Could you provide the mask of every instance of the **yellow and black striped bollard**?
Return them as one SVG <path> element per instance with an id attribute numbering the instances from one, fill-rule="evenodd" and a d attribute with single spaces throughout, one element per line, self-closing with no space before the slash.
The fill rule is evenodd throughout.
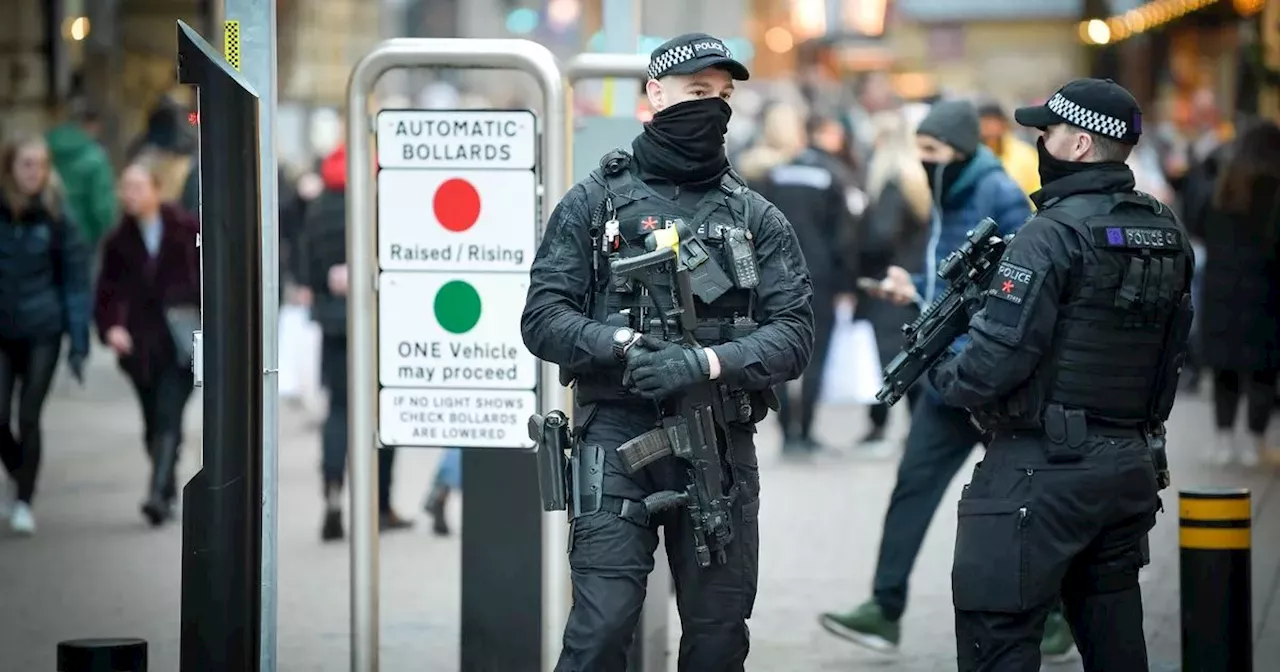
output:
<path id="1" fill-rule="evenodd" d="M 1253 668 L 1252 651 L 1251 562 L 1251 492 L 1243 488 L 1200 488 L 1183 490 L 1179 494 L 1180 587 L 1182 649 L 1182 672 L 1251 672 Z"/>

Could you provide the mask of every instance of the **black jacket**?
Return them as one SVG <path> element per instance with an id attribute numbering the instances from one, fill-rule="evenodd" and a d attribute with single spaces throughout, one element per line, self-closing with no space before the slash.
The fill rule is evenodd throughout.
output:
<path id="1" fill-rule="evenodd" d="M 328 284 L 329 268 L 346 263 L 346 215 L 345 190 L 327 188 L 307 209 L 302 237 L 305 260 L 297 266 L 301 283 L 310 288 L 313 294 L 312 317 L 320 326 L 324 336 L 345 338 L 347 333 L 347 297 L 332 294 Z"/>
<path id="2" fill-rule="evenodd" d="M 749 199 L 750 229 L 759 267 L 760 280 L 754 296 L 754 317 L 760 327 L 748 336 L 713 347 L 722 367 L 722 382 L 747 390 L 762 391 L 800 376 L 808 365 L 813 345 L 812 284 L 794 231 L 782 213 L 754 192 L 748 192 L 742 197 Z M 617 366 L 611 341 L 616 328 L 586 316 L 588 295 L 592 284 L 592 247 L 588 231 L 594 209 L 599 205 L 588 198 L 588 180 L 575 185 L 556 206 L 531 267 L 529 288 L 521 322 L 523 341 L 534 356 L 574 371 Z M 665 194 L 669 185 L 658 183 L 637 167 L 636 174 L 648 185 Z M 698 193 L 684 193 L 681 197 L 697 200 Z"/>
<path id="3" fill-rule="evenodd" d="M 1158 357 L 1148 357 L 1150 350 L 1170 345 L 1143 339 L 1158 326 L 1143 324 L 1128 331 L 1128 342 L 1114 338 L 1103 348 L 1085 338 L 1083 329 L 1065 331 L 1065 325 L 1096 324 L 1095 332 L 1110 335 L 1128 328 L 1111 322 L 1121 313 L 1126 320 L 1143 315 L 1138 307 L 1097 310 L 1108 295 L 1119 296 L 1113 285 L 1121 282 L 1119 274 L 1109 274 L 1114 265 L 1097 265 L 1086 276 L 1088 258 L 1107 246 L 1085 241 L 1078 232 L 1047 212 L 1057 203 L 1078 195 L 1110 199 L 1111 195 L 1132 194 L 1134 179 L 1127 166 L 1106 166 L 1058 179 L 1031 196 L 1040 212 L 1014 236 L 986 293 L 983 306 L 970 322 L 970 341 L 957 356 L 933 369 L 930 379 L 949 405 L 975 410 L 1017 398 L 1024 417 L 1067 385 L 1074 392 L 1092 382 L 1097 392 L 1090 404 L 1100 408 L 1134 406 L 1134 400 L 1121 395 L 1107 396 L 1113 390 L 1129 390 L 1155 374 L 1147 366 L 1157 366 Z M 1176 276 L 1183 286 L 1170 292 L 1171 304 L 1190 281 L 1191 250 L 1183 234 L 1174 238 L 1182 256 L 1173 263 L 1187 267 L 1187 273 Z M 1048 390 L 1032 384 L 1049 363 L 1059 365 L 1069 360 L 1075 369 L 1067 376 L 1067 368 L 1058 368 Z M 1153 301 L 1158 294 L 1141 284 Z M 1064 406 L 1083 409 L 1085 405 L 1063 402 Z M 1110 361 L 1126 363 L 1107 368 Z M 1121 256 L 1108 250 L 1110 257 Z"/>
<path id="4" fill-rule="evenodd" d="M 1254 371 L 1280 368 L 1280 291 L 1277 287 L 1280 269 L 1280 180 L 1261 179 L 1254 188 L 1254 206 L 1248 214 L 1225 213 L 1210 207 L 1203 232 L 1206 251 L 1202 295 L 1199 305 L 1204 363 L 1215 370 Z"/>
<path id="5" fill-rule="evenodd" d="M 896 265 L 914 274 L 924 272 L 924 259 L 930 233 L 929 222 L 916 220 L 896 180 L 886 183 L 860 219 L 859 233 L 855 241 L 845 241 L 847 254 L 858 259 L 859 275 L 879 280 L 884 277 L 889 266 Z M 904 338 L 901 327 L 914 319 L 920 311 L 916 305 L 898 306 L 859 292 L 856 317 L 870 321 L 874 329 L 881 363 L 887 365 L 903 346 Z"/>
<path id="6" fill-rule="evenodd" d="M 70 334 L 72 353 L 87 355 L 89 350 L 90 298 L 87 250 L 75 226 L 63 218 L 51 216 L 44 208 L 37 206 L 16 217 L 7 204 L 0 200 L 0 338 L 16 340 L 60 338 L 63 333 Z"/>
<path id="7" fill-rule="evenodd" d="M 816 293 L 828 295 L 852 290 L 857 269 L 852 268 L 840 243 L 848 241 L 855 228 L 854 219 L 848 207 L 847 194 L 852 185 L 846 169 L 836 158 L 816 149 L 809 149 L 791 162 L 772 168 L 760 179 L 751 184 L 757 192 L 779 209 L 793 227 L 806 261 Z"/>

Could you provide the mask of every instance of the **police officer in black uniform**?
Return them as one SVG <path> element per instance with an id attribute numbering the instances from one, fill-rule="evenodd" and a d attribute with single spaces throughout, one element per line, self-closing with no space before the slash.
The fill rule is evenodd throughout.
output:
<path id="1" fill-rule="evenodd" d="M 534 261 L 522 326 L 523 339 L 533 355 L 561 366 L 562 378 L 575 380 L 574 446 L 569 470 L 577 483 L 570 504 L 573 605 L 566 627 L 558 672 L 621 672 L 637 625 L 662 525 L 682 621 L 679 670 L 742 670 L 750 646 L 746 619 L 751 615 L 757 584 L 759 476 L 753 439 L 754 427 L 777 402 L 771 388 L 801 375 L 809 361 L 813 340 L 810 278 L 791 225 L 775 207 L 751 190 L 732 172 L 723 150 L 734 83 L 750 76 L 721 40 L 705 34 L 687 34 L 667 42 L 652 52 L 646 94 L 656 113 L 627 152 L 611 151 L 589 177 L 573 187 L 556 207 Z M 726 402 L 714 415 L 733 537 L 708 567 L 701 566 L 690 515 L 683 507 L 652 515 L 643 501 L 655 492 L 684 490 L 690 479 L 685 463 L 670 456 L 630 474 L 615 449 L 657 427 L 671 400 L 698 385 L 711 385 Z M 695 300 L 699 348 L 675 342 L 679 330 L 669 329 L 652 303 L 670 300 L 664 291 L 647 292 L 610 274 L 610 261 L 641 255 L 656 232 L 680 230 L 682 253 L 695 236 L 724 275 L 705 269 L 720 288 Z"/>
<path id="2" fill-rule="evenodd" d="M 1040 669 L 1039 645 L 1046 614 L 1060 595 L 1087 672 L 1147 671 L 1138 571 L 1145 562 L 1145 538 L 1161 505 L 1156 492 L 1168 483 L 1163 426 L 1171 410 L 1190 325 L 1193 254 L 1182 227 L 1166 205 L 1134 189 L 1134 176 L 1124 162 L 1142 132 L 1141 111 L 1131 94 L 1110 80 L 1080 79 L 1061 87 L 1043 106 L 1016 110 L 1017 123 L 1042 130 L 1038 146 L 1042 189 L 1031 196 L 1039 211 L 1011 241 L 970 329 L 971 343 L 930 375 L 947 403 L 972 410 L 976 422 L 991 435 L 987 450 L 960 499 L 953 574 L 959 671 L 1034 672 Z"/>

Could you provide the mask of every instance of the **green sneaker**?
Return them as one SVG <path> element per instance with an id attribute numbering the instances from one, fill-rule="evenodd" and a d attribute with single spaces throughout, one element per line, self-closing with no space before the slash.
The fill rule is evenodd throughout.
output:
<path id="1" fill-rule="evenodd" d="M 1042 662 L 1048 664 L 1058 664 L 1072 661 L 1075 657 L 1077 652 L 1072 633 L 1063 615 L 1058 612 L 1052 612 L 1047 616 L 1043 637 L 1040 647 Z"/>
<path id="2" fill-rule="evenodd" d="M 864 647 L 883 653 L 897 653 L 900 636 L 900 626 L 898 622 L 889 620 L 875 601 L 871 600 L 845 614 L 825 613 L 820 616 L 820 623 L 823 628 L 832 634 Z"/>

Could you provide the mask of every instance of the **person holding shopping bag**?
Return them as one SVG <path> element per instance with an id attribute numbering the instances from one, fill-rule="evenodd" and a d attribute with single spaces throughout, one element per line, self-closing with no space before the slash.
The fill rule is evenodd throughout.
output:
<path id="1" fill-rule="evenodd" d="M 132 384 L 143 414 L 144 444 L 153 469 L 141 513 L 153 527 L 170 520 L 177 495 L 176 470 L 182 438 L 182 416 L 193 389 L 191 332 L 198 328 L 200 304 L 200 256 L 196 243 L 200 224 L 177 205 L 160 201 L 160 181 L 152 164 L 145 157 L 126 167 L 120 179 L 120 193 L 124 214 L 120 224 L 105 238 L 96 298 L 95 317 L 101 340 L 115 352 L 120 366 Z"/>

